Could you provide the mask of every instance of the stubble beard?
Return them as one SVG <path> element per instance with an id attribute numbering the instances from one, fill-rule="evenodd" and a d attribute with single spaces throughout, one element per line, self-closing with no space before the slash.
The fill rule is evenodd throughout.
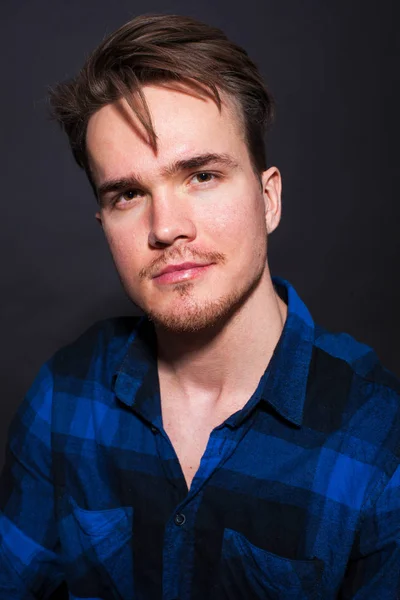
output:
<path id="1" fill-rule="evenodd" d="M 177 296 L 176 302 L 177 310 L 162 311 L 143 308 L 148 317 L 157 327 L 172 333 L 180 334 L 191 333 L 214 329 L 223 326 L 242 307 L 258 286 L 266 267 L 266 245 L 259 253 L 260 263 L 259 267 L 251 280 L 246 282 L 240 287 L 218 299 L 207 301 L 195 301 L 195 282 L 184 282 L 174 285 L 173 291 Z"/>

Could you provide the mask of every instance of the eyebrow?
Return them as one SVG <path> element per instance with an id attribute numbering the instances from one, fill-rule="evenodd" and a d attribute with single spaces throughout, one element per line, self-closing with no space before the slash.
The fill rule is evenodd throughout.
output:
<path id="1" fill-rule="evenodd" d="M 224 153 L 204 153 L 175 161 L 161 170 L 161 177 L 171 177 L 181 172 L 204 167 L 211 164 L 217 164 L 232 169 L 238 168 L 239 164 L 235 159 L 228 154 Z M 115 179 L 105 180 L 97 189 L 97 194 L 100 204 L 102 204 L 106 195 L 111 193 L 125 190 L 130 187 L 145 187 L 142 179 L 140 175 L 133 173 L 126 177 Z"/>

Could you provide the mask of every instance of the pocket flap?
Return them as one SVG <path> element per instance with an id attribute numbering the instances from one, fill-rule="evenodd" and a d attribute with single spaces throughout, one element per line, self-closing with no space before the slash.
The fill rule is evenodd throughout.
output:
<path id="1" fill-rule="evenodd" d="M 223 540 L 218 586 L 219 594 L 214 594 L 213 598 L 224 597 L 232 599 L 246 598 L 280 600 L 298 600 L 315 599 L 319 597 L 324 564 L 321 560 L 315 558 L 304 560 L 294 560 L 279 556 L 254 545 L 242 534 L 231 529 L 225 529 Z"/>
<path id="2" fill-rule="evenodd" d="M 101 537 L 106 536 L 117 530 L 121 531 L 125 529 L 130 533 L 132 520 L 133 511 L 133 507 L 120 507 L 98 511 L 87 510 L 80 507 L 73 501 L 73 513 L 82 531 L 87 535 L 94 537 Z"/>

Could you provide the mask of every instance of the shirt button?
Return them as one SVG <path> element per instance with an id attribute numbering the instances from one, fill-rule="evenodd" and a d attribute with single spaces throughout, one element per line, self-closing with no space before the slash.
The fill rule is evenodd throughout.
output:
<path id="1" fill-rule="evenodd" d="M 181 526 L 185 523 L 186 519 L 185 515 L 181 513 L 175 514 L 174 521 L 177 526 Z"/>
<path id="2" fill-rule="evenodd" d="M 158 432 L 157 428 L 155 426 L 151 426 L 151 430 L 153 434 L 154 432 L 154 434 Z"/>

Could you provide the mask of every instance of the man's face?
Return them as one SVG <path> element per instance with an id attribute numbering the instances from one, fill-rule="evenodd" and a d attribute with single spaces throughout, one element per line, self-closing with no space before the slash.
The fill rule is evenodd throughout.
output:
<path id="1" fill-rule="evenodd" d="M 280 213 L 280 175 L 275 168 L 263 173 L 263 191 L 252 169 L 248 152 L 236 115 L 224 101 L 221 115 L 213 101 L 162 86 L 145 86 L 143 90 L 151 113 L 158 140 L 158 154 L 153 153 L 143 127 L 128 108 L 125 100 L 103 107 L 90 118 L 87 133 L 87 146 L 94 181 L 99 193 L 100 209 L 96 216 L 100 220 L 122 283 L 129 297 L 159 325 L 176 332 L 195 331 L 214 325 L 228 315 L 257 289 L 266 277 L 266 256 L 267 234 L 278 225 Z M 166 169 L 181 161 L 187 161 L 195 157 L 204 157 L 196 162 L 177 165 L 175 169 Z"/>

